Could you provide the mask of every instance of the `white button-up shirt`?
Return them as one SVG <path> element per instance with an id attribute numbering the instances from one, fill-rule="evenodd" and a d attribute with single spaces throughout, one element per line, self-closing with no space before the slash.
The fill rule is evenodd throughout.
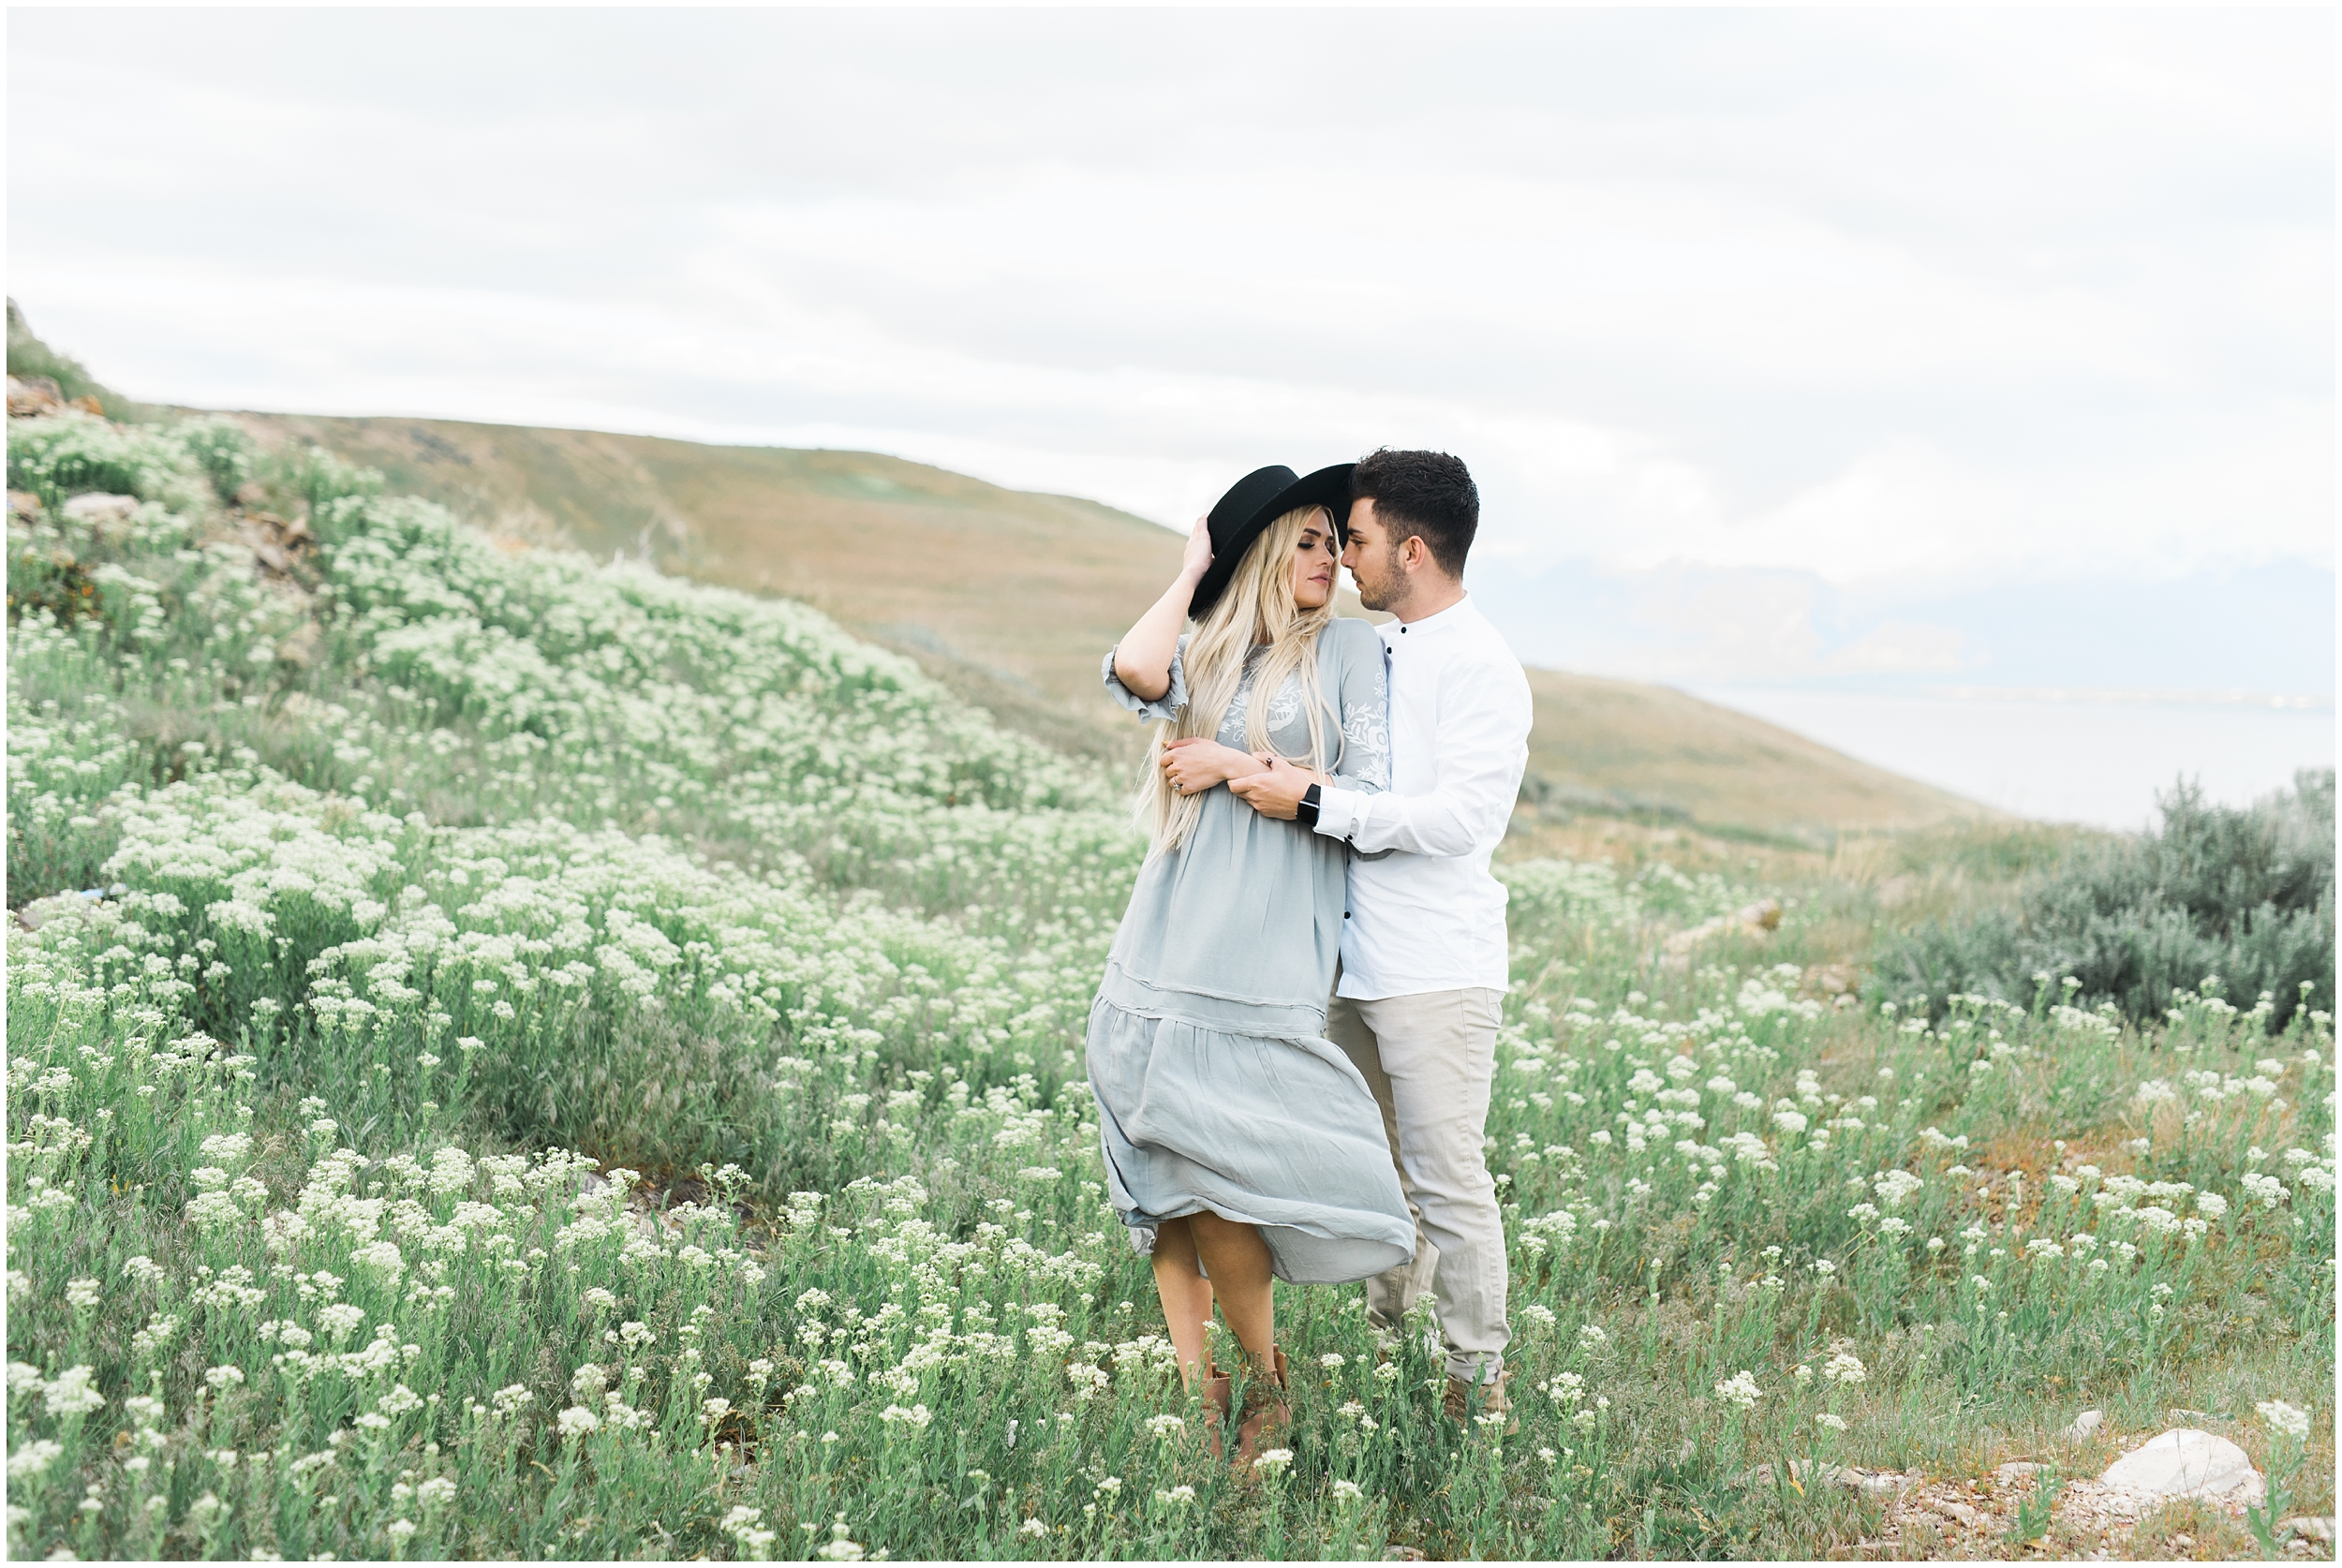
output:
<path id="1" fill-rule="evenodd" d="M 1490 872 L 1491 854 L 1505 832 L 1526 766 L 1534 707 L 1525 673 L 1505 641 L 1468 599 L 1412 624 L 1385 624 L 1392 761 L 1391 789 L 1379 794 L 1335 788 L 1322 791 L 1317 832 L 1347 840 L 1357 852 L 1350 862 L 1339 994 L 1363 1000 L 1472 987 L 1508 988 L 1506 889 Z"/>

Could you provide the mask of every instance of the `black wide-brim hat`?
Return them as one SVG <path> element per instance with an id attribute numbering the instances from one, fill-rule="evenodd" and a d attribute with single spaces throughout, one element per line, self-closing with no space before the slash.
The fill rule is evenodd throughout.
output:
<path id="1" fill-rule="evenodd" d="M 1242 478 L 1222 496 L 1208 514 L 1208 531 L 1213 551 L 1213 562 L 1196 586 L 1188 611 L 1191 618 L 1201 620 L 1224 592 L 1246 552 L 1271 523 L 1287 512 L 1305 506 L 1323 506 L 1330 512 L 1340 543 L 1346 547 L 1351 476 L 1356 464 L 1345 463 L 1320 469 L 1303 478 L 1282 465 L 1262 467 Z"/>

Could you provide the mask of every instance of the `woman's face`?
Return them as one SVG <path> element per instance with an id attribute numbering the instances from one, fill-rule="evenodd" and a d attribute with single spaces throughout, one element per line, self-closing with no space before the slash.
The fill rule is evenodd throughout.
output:
<path id="1" fill-rule="evenodd" d="M 1341 546 L 1328 513 L 1321 510 L 1312 519 L 1302 525 L 1292 566 L 1292 591 L 1297 606 L 1303 610 L 1314 610 L 1324 606 L 1331 599 Z"/>

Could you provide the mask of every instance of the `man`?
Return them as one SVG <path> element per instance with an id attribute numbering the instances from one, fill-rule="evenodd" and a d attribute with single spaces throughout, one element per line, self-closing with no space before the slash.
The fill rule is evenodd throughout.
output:
<path id="1" fill-rule="evenodd" d="M 1445 1408 L 1452 1419 L 1509 1410 L 1501 1354 L 1508 1340 L 1506 1252 L 1499 1205 L 1482 1154 L 1503 995 L 1509 986 L 1505 889 L 1489 871 L 1525 772 L 1533 702 L 1521 665 L 1467 596 L 1460 579 L 1476 529 L 1479 496 L 1463 463 L 1445 453 L 1383 450 L 1356 466 L 1344 557 L 1364 605 L 1397 617 L 1381 628 L 1388 670 L 1393 788 L 1378 795 L 1312 784 L 1307 772 L 1285 762 L 1227 786 L 1267 817 L 1302 820 L 1353 846 L 1340 973 L 1327 1028 L 1373 1089 L 1417 1224 L 1417 1261 L 1368 1282 L 1370 1321 L 1392 1332 L 1428 1281 L 1437 1296 L 1449 1375 Z"/>

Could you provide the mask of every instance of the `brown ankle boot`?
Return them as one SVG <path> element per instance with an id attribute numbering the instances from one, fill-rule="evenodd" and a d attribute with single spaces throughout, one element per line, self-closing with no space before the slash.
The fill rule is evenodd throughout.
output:
<path id="1" fill-rule="evenodd" d="M 1475 1385 L 1451 1375 L 1447 1381 L 1442 1408 L 1448 1421 L 1466 1426 L 1467 1434 L 1474 1428 L 1466 1423 L 1476 1403 L 1478 1418 L 1499 1418 L 1486 1424 L 1500 1427 L 1506 1436 L 1517 1433 L 1520 1427 L 1506 1392 L 1512 1372 L 1508 1369 L 1501 1371 L 1494 1380 Z"/>
<path id="2" fill-rule="evenodd" d="M 1214 1460 L 1221 1459 L 1223 1450 L 1223 1432 L 1233 1406 L 1232 1381 L 1230 1375 L 1214 1371 L 1208 1354 L 1199 1375 L 1199 1386 L 1203 1401 L 1202 1420 L 1204 1424 L 1202 1441 L 1205 1451 Z"/>
<path id="3" fill-rule="evenodd" d="M 1271 1363 L 1247 1354 L 1244 1359 L 1246 1384 L 1236 1457 L 1237 1468 L 1247 1474 L 1264 1445 L 1274 1446 L 1274 1440 L 1292 1425 L 1291 1408 L 1287 1400 L 1287 1360 L 1282 1349 L 1273 1347 Z"/>

